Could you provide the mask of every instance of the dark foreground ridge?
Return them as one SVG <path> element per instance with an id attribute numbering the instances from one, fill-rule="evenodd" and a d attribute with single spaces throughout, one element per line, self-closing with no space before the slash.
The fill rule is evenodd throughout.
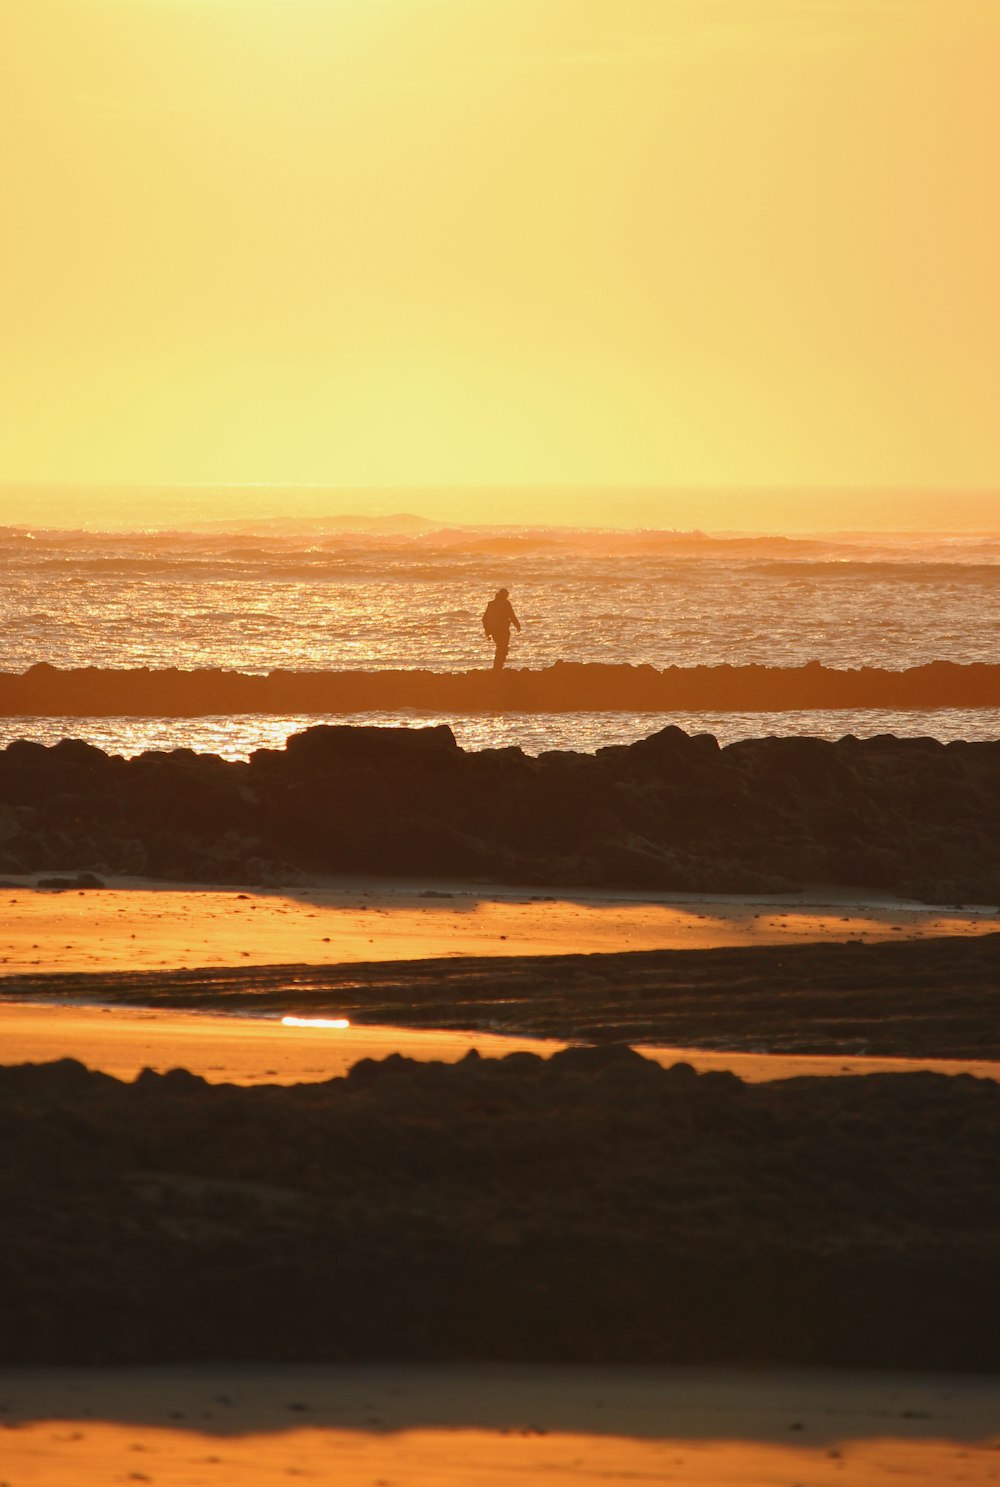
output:
<path id="1" fill-rule="evenodd" d="M 416 729 L 320 726 L 292 736 L 282 750 L 259 750 L 244 764 L 182 749 L 125 760 L 71 739 L 48 748 L 21 740 L 0 753 L 0 873 L 78 872 L 142 874 L 170 880 L 277 886 L 302 881 L 305 875 L 357 873 L 471 878 L 517 884 L 720 892 L 780 891 L 816 884 L 845 884 L 946 903 L 1000 904 L 1000 742 L 943 744 L 930 738 L 756 739 L 719 747 L 715 738 L 669 727 L 630 746 L 604 747 L 595 756 L 558 751 L 531 758 L 516 748 L 465 753 L 447 727 Z"/>
<path id="2" fill-rule="evenodd" d="M 229 714 L 350 713 L 408 708 L 446 713 L 598 711 L 603 710 L 658 711 L 688 710 L 763 711 L 868 708 L 1000 707 L 1000 665 L 938 661 L 901 671 L 869 667 L 833 670 L 816 661 L 793 668 L 775 668 L 762 665 L 658 668 L 648 665 L 559 662 L 541 670 L 509 669 L 497 675 L 486 669 L 451 674 L 420 670 L 363 672 L 273 671 L 263 676 L 211 669 L 197 671 L 87 668 L 61 670 L 42 662 L 22 674 L 0 673 L 0 716 L 133 716 L 176 717 Z"/>
<path id="3" fill-rule="evenodd" d="M 1000 1061 L 1000 933 L 881 943 L 812 943 L 712 949 L 353 963 L 337 966 L 214 967 L 184 970 L 20 975 L 0 978 L 0 993 L 11 1000 L 52 999 L 272 1015 L 349 1018 L 352 1024 L 494 1032 L 560 1039 L 791 1054 Z"/>
<path id="4" fill-rule="evenodd" d="M 1000 1367 L 1000 1087 L 991 1081 L 917 1073 L 746 1085 L 729 1074 L 697 1075 L 683 1063 L 667 1071 L 619 1046 L 569 1050 L 546 1061 L 527 1053 L 451 1065 L 361 1061 L 345 1079 L 288 1088 L 212 1086 L 182 1070 L 125 1084 L 72 1063 L 0 1068 L 3 1319 L 0 1360 L 9 1363 L 406 1359 L 809 1363 L 944 1369 Z"/>

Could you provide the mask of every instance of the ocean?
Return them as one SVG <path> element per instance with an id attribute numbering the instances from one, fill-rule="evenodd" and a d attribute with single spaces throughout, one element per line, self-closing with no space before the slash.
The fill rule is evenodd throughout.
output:
<path id="1" fill-rule="evenodd" d="M 993 536 L 706 537 L 702 534 L 463 529 L 367 532 L 335 530 L 323 523 L 289 522 L 247 531 L 104 533 L 0 528 L 0 613 L 5 641 L 4 671 L 21 673 L 40 660 L 61 667 L 216 669 L 245 671 L 426 669 L 448 672 L 489 666 L 491 655 L 479 618 L 496 587 L 507 586 L 524 629 L 513 637 L 509 666 L 543 668 L 559 660 L 683 666 L 754 663 L 781 668 L 818 660 L 828 667 L 904 669 L 935 660 L 996 663 L 1000 658 L 1000 538 Z M 692 732 L 712 732 L 723 742 L 781 732 L 833 738 L 888 733 L 974 739 L 1000 737 L 1000 710 L 938 709 L 924 712 L 646 713 L 506 714 L 457 718 L 408 712 L 359 715 L 335 720 L 389 725 L 449 722 L 466 748 L 519 745 L 529 752 L 630 742 L 672 721 Z M 239 759 L 325 717 L 298 715 L 184 719 L 12 718 L 0 720 L 0 747 L 18 736 L 49 743 L 70 735 L 122 754 L 184 746 Z"/>

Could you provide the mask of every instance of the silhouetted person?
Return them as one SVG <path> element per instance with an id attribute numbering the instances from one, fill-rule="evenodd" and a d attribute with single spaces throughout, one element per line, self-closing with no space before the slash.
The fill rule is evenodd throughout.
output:
<path id="1" fill-rule="evenodd" d="M 512 623 L 520 633 L 521 626 L 510 602 L 507 588 L 500 588 L 487 606 L 482 618 L 484 629 L 487 636 L 495 642 L 494 671 L 502 670 L 508 651 Z"/>

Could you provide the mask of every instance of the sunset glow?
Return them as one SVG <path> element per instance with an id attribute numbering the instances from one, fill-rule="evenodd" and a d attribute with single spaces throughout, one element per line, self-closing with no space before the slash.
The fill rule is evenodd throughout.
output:
<path id="1" fill-rule="evenodd" d="M 3 1325 L 0 1330 L 1 1485 L 329 1482 L 510 1487 L 667 1479 L 711 1486 L 984 1482 L 997 1476 L 1000 883 L 1000 0 L 0 0 L 0 1092 Z"/>
<path id="2" fill-rule="evenodd" d="M 608 521 L 607 499 L 566 494 L 489 506 L 468 487 L 725 487 L 708 499 L 668 503 L 640 492 L 615 513 L 624 522 L 739 526 L 803 524 L 799 497 L 756 499 L 754 488 L 811 486 L 970 491 L 946 508 L 938 496 L 861 499 L 845 518 L 857 525 L 990 524 L 1000 472 L 995 390 L 1000 380 L 1000 211 L 994 186 L 1000 122 L 1000 10 L 988 0 L 841 0 L 836 6 L 769 0 L 345 0 L 14 0 L 1 13 L 0 174 L 7 223 L 0 246 L 0 391 L 5 429 L 0 484 L 260 486 L 253 511 L 284 511 L 283 486 L 360 487 L 379 509 L 397 509 L 382 487 L 464 487 L 422 504 L 444 520 Z M 0 521 L 94 519 L 94 500 L 6 494 Z M 230 516 L 240 501 L 219 491 L 158 518 Z M 150 504 L 102 494 L 98 514 L 113 521 L 146 520 Z M 330 508 L 304 494 L 294 509 Z"/>

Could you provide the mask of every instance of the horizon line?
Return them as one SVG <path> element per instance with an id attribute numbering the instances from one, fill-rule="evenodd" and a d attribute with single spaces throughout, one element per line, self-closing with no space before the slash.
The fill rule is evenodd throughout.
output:
<path id="1" fill-rule="evenodd" d="M 966 492 L 979 494 L 1000 493 L 999 475 L 995 482 L 970 484 L 860 482 L 856 483 L 826 483 L 807 480 L 770 483 L 677 483 L 652 481 L 548 482 L 503 481 L 410 483 L 344 483 L 321 481 L 253 481 L 41 480 L 0 479 L 0 491 L 16 488 L 91 490 L 101 489 L 194 490 L 293 490 L 367 492 L 430 492 L 483 490 L 568 491 L 591 490 L 746 492 L 813 491 L 832 492 Z"/>

